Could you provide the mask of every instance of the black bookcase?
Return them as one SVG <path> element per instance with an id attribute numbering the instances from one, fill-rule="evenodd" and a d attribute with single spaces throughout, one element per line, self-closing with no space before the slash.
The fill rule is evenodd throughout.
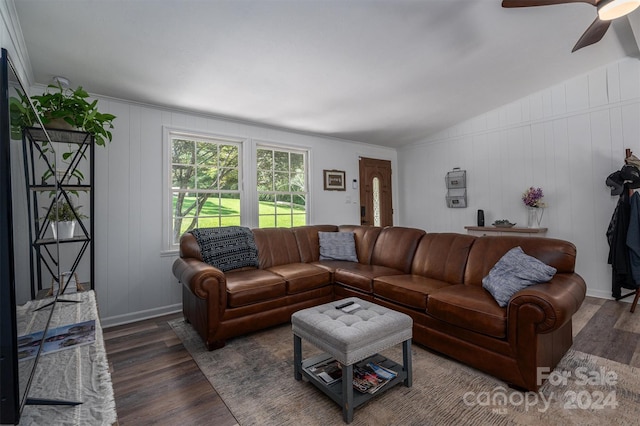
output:
<path id="1" fill-rule="evenodd" d="M 94 230 L 94 158 L 95 139 L 92 134 L 80 131 L 49 129 L 45 132 L 40 128 L 25 128 L 23 132 L 23 147 L 25 178 L 27 189 L 28 208 L 30 217 L 29 223 L 31 279 L 31 292 L 33 300 L 43 295 L 43 289 L 50 288 L 55 281 L 60 289 L 61 276 L 54 272 L 68 273 L 66 277 L 77 277 L 85 289 L 94 289 L 94 261 L 95 257 L 93 240 Z M 53 235 L 51 215 L 63 203 L 69 204 L 76 223 L 73 235 L 61 235 L 61 226 L 56 227 L 57 238 Z M 49 248 L 59 247 L 60 253 L 53 253 Z M 77 275 L 79 268 L 83 270 L 81 276 Z M 49 155 L 51 151 L 55 152 L 54 156 Z"/>

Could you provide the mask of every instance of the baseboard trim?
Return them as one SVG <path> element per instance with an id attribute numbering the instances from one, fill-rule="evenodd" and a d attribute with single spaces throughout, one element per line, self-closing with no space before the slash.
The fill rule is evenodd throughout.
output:
<path id="1" fill-rule="evenodd" d="M 153 318 L 165 315 L 176 313 L 182 311 L 182 303 L 166 306 L 137 312 L 109 317 L 101 318 L 101 324 L 103 328 L 107 328 L 130 323 Z"/>
<path id="2" fill-rule="evenodd" d="M 606 291 L 596 290 L 588 290 L 586 293 L 587 296 L 611 300 L 616 300 L 612 296 L 610 290 Z M 634 301 L 630 294 L 627 298 L 618 300 L 621 302 L 626 302 L 630 304 Z M 622 288 L 622 294 L 626 294 L 634 291 L 632 290 Z"/>

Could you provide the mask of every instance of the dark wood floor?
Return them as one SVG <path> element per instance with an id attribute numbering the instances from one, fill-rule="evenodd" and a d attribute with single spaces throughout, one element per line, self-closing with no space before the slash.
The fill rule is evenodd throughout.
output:
<path id="1" fill-rule="evenodd" d="M 181 313 L 105 329 L 104 335 L 115 395 L 119 425 L 179 425 L 214 424 L 218 426 L 229 426 L 238 424 L 222 400 L 201 372 L 168 324 L 169 320 L 181 317 Z M 640 368 L 640 310 L 633 314 L 629 313 L 630 304 L 587 297 L 580 310 L 574 317 L 574 349 Z"/>
<path id="2" fill-rule="evenodd" d="M 104 330 L 105 345 L 110 366 L 118 416 L 119 425 L 179 425 L 214 424 L 218 426 L 230 426 L 238 424 L 222 400 L 202 373 L 167 322 L 172 319 L 181 317 L 181 313 L 110 328 Z"/>

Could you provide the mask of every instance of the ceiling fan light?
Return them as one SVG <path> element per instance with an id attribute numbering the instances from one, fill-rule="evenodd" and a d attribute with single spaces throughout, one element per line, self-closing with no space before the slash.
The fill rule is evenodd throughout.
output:
<path id="1" fill-rule="evenodd" d="M 626 15 L 630 13 L 640 6 L 640 0 L 602 0 L 597 4 L 599 20 L 612 20 Z"/>

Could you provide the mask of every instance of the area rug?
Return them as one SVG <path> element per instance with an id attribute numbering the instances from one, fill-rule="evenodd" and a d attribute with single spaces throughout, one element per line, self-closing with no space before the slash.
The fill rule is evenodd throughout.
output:
<path id="1" fill-rule="evenodd" d="M 505 383 L 483 373 L 413 344 L 413 385 L 410 389 L 399 384 L 355 410 L 353 425 L 510 425 L 627 424 L 640 424 L 640 377 L 638 369 L 578 351 L 569 350 L 539 393 L 521 392 L 508 388 Z M 293 376 L 293 337 L 289 324 L 229 340 L 224 348 L 210 352 L 206 350 L 202 341 L 190 325 L 181 320 L 173 320 L 170 324 L 207 378 L 241 425 L 343 425 L 341 408 L 308 382 L 295 380 Z M 381 353 L 392 360 L 402 360 L 401 345 Z M 303 340 L 303 358 L 320 352 Z"/>

